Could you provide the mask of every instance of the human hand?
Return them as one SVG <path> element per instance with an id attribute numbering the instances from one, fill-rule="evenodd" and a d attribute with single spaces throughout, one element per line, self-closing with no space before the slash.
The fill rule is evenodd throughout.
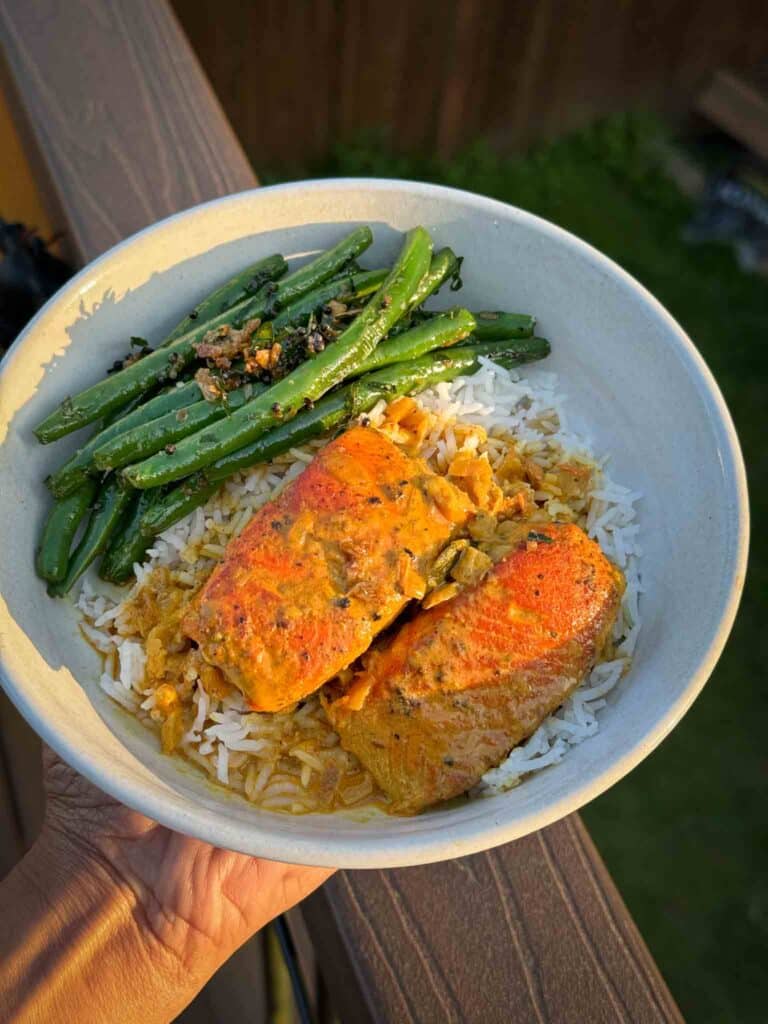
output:
<path id="1" fill-rule="evenodd" d="M 0 887 L 0 1019 L 19 1021 L 120 1021 L 153 1024 L 171 1020 L 239 946 L 274 917 L 299 902 L 333 872 L 268 861 L 219 849 L 176 833 L 131 810 L 100 791 L 48 750 L 44 749 L 44 782 L 47 799 L 43 829 L 29 854 Z"/>
<path id="2" fill-rule="evenodd" d="M 44 751 L 44 783 L 47 797 L 45 826 L 92 860 L 136 906 L 151 937 L 186 965 L 206 951 L 225 950 L 227 955 L 277 915 L 295 905 L 330 876 L 333 871 L 274 862 L 227 851 L 174 832 L 112 799 L 82 777 L 46 747 Z"/>

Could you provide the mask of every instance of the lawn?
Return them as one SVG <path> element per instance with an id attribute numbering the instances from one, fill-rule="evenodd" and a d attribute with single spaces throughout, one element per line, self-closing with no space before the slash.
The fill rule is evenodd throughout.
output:
<path id="1" fill-rule="evenodd" d="M 369 139 L 334 151 L 321 166 L 285 169 L 269 177 L 274 180 L 310 175 L 380 175 L 435 181 L 493 196 L 544 216 L 583 237 L 617 261 L 654 293 L 688 331 L 717 378 L 736 421 L 748 466 L 755 533 L 749 577 L 737 624 L 715 674 L 690 713 L 663 745 L 625 780 L 583 810 L 584 818 L 686 1017 L 697 1024 L 766 1022 L 768 1002 L 768 837 L 765 788 L 768 781 L 766 666 L 768 662 L 768 547 L 759 525 L 767 511 L 768 475 L 765 438 L 768 374 L 768 282 L 740 271 L 728 248 L 714 244 L 692 248 L 681 242 L 681 230 L 690 213 L 689 203 L 660 169 L 653 141 L 657 128 L 645 119 L 629 116 L 615 119 L 518 159 L 500 158 L 482 144 L 447 162 L 396 155 L 385 143 Z"/>

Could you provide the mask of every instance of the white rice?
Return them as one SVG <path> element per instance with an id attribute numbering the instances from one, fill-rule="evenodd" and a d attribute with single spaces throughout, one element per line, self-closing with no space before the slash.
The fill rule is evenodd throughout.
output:
<path id="1" fill-rule="evenodd" d="M 457 423 L 479 424 L 489 433 L 488 452 L 493 465 L 495 444 L 503 456 L 502 434 L 513 435 L 529 457 L 546 465 L 547 454 L 560 449 L 560 457 L 595 466 L 585 515 L 577 521 L 625 574 L 627 586 L 614 632 L 615 658 L 597 665 L 566 702 L 501 764 L 483 777 L 476 793 L 498 793 L 519 784 L 524 777 L 561 761 L 571 749 L 599 731 L 599 711 L 630 665 L 640 629 L 639 599 L 642 589 L 638 565 L 640 556 L 636 505 L 641 495 L 612 481 L 605 469 L 607 457 L 594 453 L 584 439 L 571 432 L 555 374 L 535 370 L 525 379 L 488 361 L 477 375 L 442 384 L 419 396 L 420 403 L 437 417 L 421 452 L 437 470 L 445 470 L 459 448 L 453 426 Z M 240 533 L 254 512 L 300 473 L 324 442 L 317 440 L 230 480 L 210 501 L 158 537 L 142 565 L 136 565 L 136 581 L 127 601 L 157 567 L 168 566 L 176 583 L 194 588 L 202 569 L 209 571 L 222 555 L 229 539 Z M 212 702 L 198 680 L 194 689 L 195 719 L 182 740 L 182 750 L 221 782 L 238 788 L 264 807 L 280 810 L 305 810 L 293 785 L 265 759 L 275 753 L 286 715 L 267 716 L 251 714 L 239 695 Z M 151 712 L 155 695 L 142 689 L 145 655 L 141 644 L 118 634 L 125 601 L 118 603 L 86 581 L 78 597 L 86 638 L 106 656 L 106 669 L 99 683 L 108 695 L 133 713 Z M 291 717 L 291 728 L 313 730 L 322 714 L 314 697 Z M 321 761 L 297 747 L 290 752 L 297 762 L 297 777 L 305 788 Z M 547 492 L 536 495 L 553 518 L 573 518 L 567 505 Z M 382 400 L 368 415 L 373 424 L 381 423 L 386 406 Z M 251 757 L 255 760 L 247 772 L 233 772 L 233 768 Z M 323 756 L 349 757 L 336 746 Z M 464 447 L 475 449 L 479 441 L 470 437 Z"/>

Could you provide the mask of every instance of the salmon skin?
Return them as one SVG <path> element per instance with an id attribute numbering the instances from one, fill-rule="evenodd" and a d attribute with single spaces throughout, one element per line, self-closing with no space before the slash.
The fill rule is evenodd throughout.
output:
<path id="1" fill-rule="evenodd" d="M 391 798 L 394 813 L 414 813 L 431 804 L 464 793 L 540 725 L 582 681 L 605 644 L 617 616 L 625 584 L 621 572 L 607 560 L 596 543 L 575 525 L 537 525 L 478 584 L 410 620 L 391 640 L 368 654 L 364 668 L 340 697 L 330 685 L 323 703 L 345 749 L 355 754 Z"/>
<path id="2" fill-rule="evenodd" d="M 257 512 L 241 535 L 230 543 L 224 557 L 193 602 L 183 622 L 184 632 L 199 644 L 204 659 L 222 670 L 228 680 L 240 689 L 256 711 L 282 711 L 313 692 L 362 654 L 377 634 L 395 618 L 411 598 L 422 597 L 433 559 L 475 509 L 463 492 L 430 470 L 422 460 L 410 457 L 376 429 L 359 426 L 350 429 L 322 449 L 307 468 L 280 496 Z"/>

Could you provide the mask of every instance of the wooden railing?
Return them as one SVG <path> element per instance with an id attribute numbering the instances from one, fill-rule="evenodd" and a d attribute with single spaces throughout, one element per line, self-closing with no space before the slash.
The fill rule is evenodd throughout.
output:
<path id="1" fill-rule="evenodd" d="M 340 872 L 293 915 L 294 927 L 308 932 L 325 983 L 342 1024 L 482 1022 L 574 1024 L 681 1021 L 680 1014 L 578 815 L 573 815 L 543 831 L 493 851 L 437 865 L 386 871 Z M 205 200 L 258 184 L 188 43 L 165 0 L 0 0 L 0 40 L 4 62 L 4 78 L 57 222 L 67 233 L 73 257 L 84 263 L 124 237 L 163 216 Z M 6 866 L 33 839 L 41 808 L 37 741 L 6 702 L 0 716 L 0 795 L 6 839 L 2 849 Z M 229 1001 L 212 996 L 188 1020 L 260 1020 L 266 1014 L 257 960 L 246 948 L 226 967 Z"/>

